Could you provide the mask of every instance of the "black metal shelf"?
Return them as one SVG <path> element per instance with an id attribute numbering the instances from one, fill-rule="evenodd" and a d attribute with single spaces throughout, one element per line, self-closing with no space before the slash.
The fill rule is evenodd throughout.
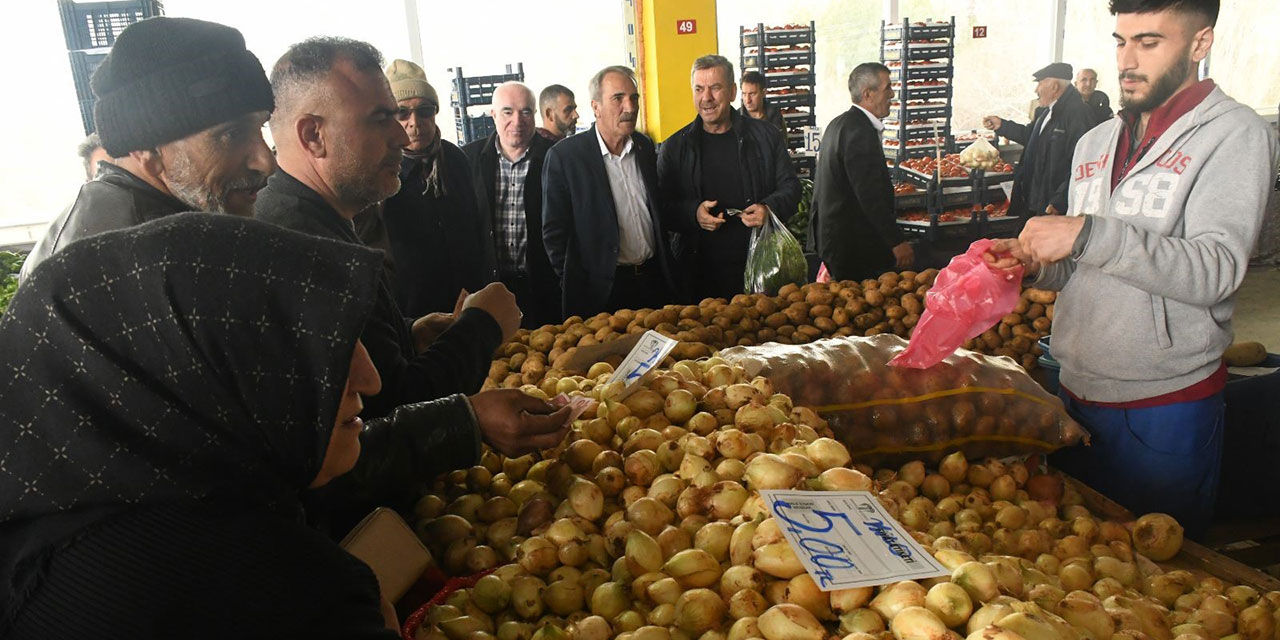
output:
<path id="1" fill-rule="evenodd" d="M 953 15 L 948 23 L 914 25 L 906 18 L 899 24 L 881 23 L 880 60 L 890 68 L 890 81 L 895 84 L 895 102 L 891 105 L 889 117 L 898 122 L 897 129 L 885 137 L 902 141 L 897 147 L 884 145 L 885 156 L 895 164 L 900 179 L 904 178 L 902 162 L 907 159 L 935 154 L 940 149 L 945 152 L 952 146 L 951 131 L 955 42 L 955 19 Z M 942 143 L 926 145 L 906 145 L 907 141 L 941 138 Z M 916 127 L 908 122 L 937 119 L 937 126 Z M 943 80 L 943 85 L 913 86 L 914 81 Z"/>
<path id="2" fill-rule="evenodd" d="M 451 105 L 454 111 L 456 131 L 460 146 L 491 135 L 495 130 L 493 118 L 487 114 L 472 116 L 468 109 L 475 107 L 488 107 L 492 102 L 493 91 L 500 85 L 509 81 L 523 82 L 525 77 L 522 63 L 516 63 L 514 72 L 511 64 L 506 66 L 506 74 L 465 77 L 461 66 L 449 70 L 455 74 L 451 82 Z"/>
<path id="3" fill-rule="evenodd" d="M 782 109 L 790 108 L 801 109 L 801 113 L 783 114 L 787 147 L 792 153 L 803 151 L 805 144 L 804 135 L 794 129 L 816 125 L 816 117 L 812 110 L 817 101 L 813 91 L 816 86 L 816 24 L 810 20 L 808 26 L 788 29 L 768 28 L 762 23 L 757 23 L 751 32 L 744 26 L 739 28 L 740 66 L 741 71 L 757 71 L 765 75 L 766 105 Z M 812 173 L 812 165 L 797 161 L 797 172 L 806 178 Z M 780 89 L 804 89 L 805 93 L 776 94 L 768 92 Z M 769 47 L 787 47 L 783 50 L 769 51 Z"/>

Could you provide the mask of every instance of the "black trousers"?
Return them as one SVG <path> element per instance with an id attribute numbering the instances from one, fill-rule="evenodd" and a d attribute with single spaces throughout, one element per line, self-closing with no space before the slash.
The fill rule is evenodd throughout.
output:
<path id="1" fill-rule="evenodd" d="M 616 269 L 612 288 L 606 306 L 606 311 L 612 312 L 622 309 L 631 309 L 635 310 L 644 308 L 657 309 L 670 302 L 674 302 L 674 295 L 668 291 L 662 276 L 658 260 L 654 258 L 640 265 L 619 265 Z"/>

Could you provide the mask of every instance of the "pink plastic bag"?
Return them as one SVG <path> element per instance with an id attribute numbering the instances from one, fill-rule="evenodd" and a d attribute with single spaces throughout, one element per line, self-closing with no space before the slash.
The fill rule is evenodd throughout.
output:
<path id="1" fill-rule="evenodd" d="M 820 283 L 828 283 L 832 281 L 832 278 L 825 264 L 826 263 L 821 263 L 818 273 L 817 273 L 815 282 Z"/>
<path id="2" fill-rule="evenodd" d="M 983 258 L 993 244 L 991 239 L 980 239 L 971 244 L 966 252 L 953 258 L 939 273 L 932 287 L 925 295 L 925 310 L 913 331 L 907 348 L 888 363 L 893 366 L 923 369 L 933 366 L 949 356 L 967 340 L 984 332 L 1013 310 L 1021 294 L 1022 266 L 1007 271 L 990 267 Z"/>

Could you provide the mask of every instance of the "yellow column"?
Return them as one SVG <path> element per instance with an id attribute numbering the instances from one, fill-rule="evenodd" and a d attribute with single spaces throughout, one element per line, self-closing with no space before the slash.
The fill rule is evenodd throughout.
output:
<path id="1" fill-rule="evenodd" d="M 637 15 L 636 26 L 637 72 L 642 85 L 642 114 L 645 132 L 657 142 L 662 141 L 692 121 L 695 115 L 690 79 L 690 72 L 693 61 L 703 55 L 718 53 L 718 47 L 715 0 L 634 0 Z"/>

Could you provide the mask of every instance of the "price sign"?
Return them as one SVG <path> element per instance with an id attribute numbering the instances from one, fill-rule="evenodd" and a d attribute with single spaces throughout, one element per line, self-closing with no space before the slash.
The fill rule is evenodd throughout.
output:
<path id="1" fill-rule="evenodd" d="M 678 35 L 683 35 L 694 34 L 697 32 L 696 19 L 680 19 L 676 21 L 676 30 Z"/>
<path id="2" fill-rule="evenodd" d="M 678 342 L 650 329 L 641 338 L 626 357 L 610 378 L 608 382 L 623 381 L 624 387 L 622 394 L 624 398 L 637 388 L 637 383 L 666 357 Z"/>
<path id="3" fill-rule="evenodd" d="M 974 26 L 972 29 L 972 37 L 976 39 L 977 38 L 987 38 L 987 26 Z"/>
<path id="4" fill-rule="evenodd" d="M 943 576 L 951 573 L 918 544 L 898 523 L 886 513 L 873 494 L 863 491 L 827 492 L 776 490 L 761 490 L 762 495 L 787 540 L 816 584 L 824 591 L 879 585 L 901 581 Z"/>

